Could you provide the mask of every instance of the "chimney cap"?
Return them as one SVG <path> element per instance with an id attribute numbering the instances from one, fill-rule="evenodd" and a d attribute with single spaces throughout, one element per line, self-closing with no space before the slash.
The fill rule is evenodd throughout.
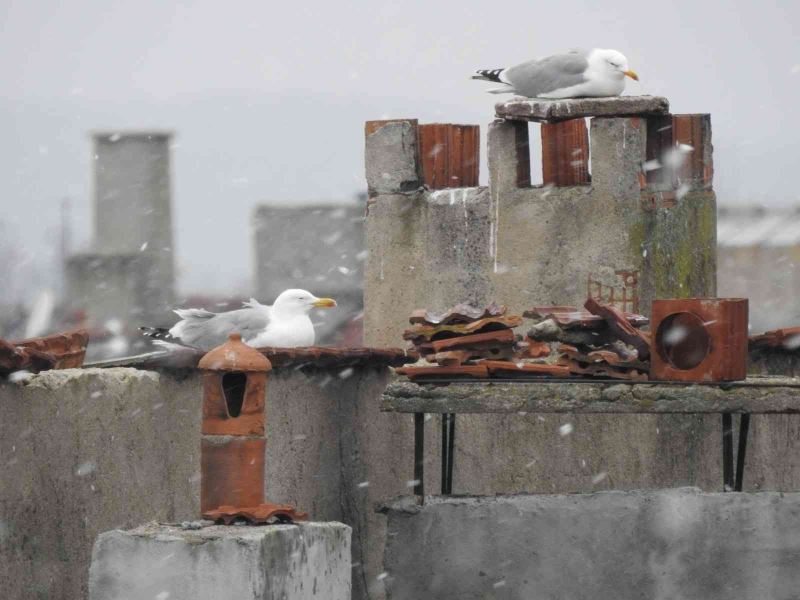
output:
<path id="1" fill-rule="evenodd" d="M 240 332 L 230 334 L 227 342 L 211 350 L 201 358 L 198 365 L 199 369 L 214 371 L 267 372 L 273 369 L 270 361 L 258 351 L 242 342 Z"/>

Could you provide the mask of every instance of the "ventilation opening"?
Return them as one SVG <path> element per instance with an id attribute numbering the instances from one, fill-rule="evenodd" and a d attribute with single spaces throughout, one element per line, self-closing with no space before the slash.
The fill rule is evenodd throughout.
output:
<path id="1" fill-rule="evenodd" d="M 247 380 L 247 376 L 243 373 L 234 372 L 224 374 L 222 378 L 222 390 L 226 403 L 229 417 L 239 417 L 243 404 Z"/>
<path id="2" fill-rule="evenodd" d="M 656 348 L 662 360 L 663 360 L 676 369 L 687 370 L 697 367 L 707 356 L 711 348 L 711 338 L 702 320 L 696 315 L 686 312 L 671 314 L 661 322 L 656 333 Z"/>

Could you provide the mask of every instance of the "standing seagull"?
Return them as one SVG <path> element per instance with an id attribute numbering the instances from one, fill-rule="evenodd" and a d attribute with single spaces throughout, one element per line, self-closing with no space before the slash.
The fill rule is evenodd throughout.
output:
<path id="1" fill-rule="evenodd" d="M 620 95 L 624 89 L 626 76 L 638 81 L 638 75 L 629 68 L 627 58 L 617 50 L 609 49 L 593 49 L 589 51 L 575 51 L 532 60 L 507 68 L 487 70 L 480 70 L 471 78 L 501 83 L 501 87 L 487 90 L 491 93 L 513 93 L 532 98 L 544 98 L 557 99 L 587 97 L 607 97 Z"/>
<path id="2" fill-rule="evenodd" d="M 328 298 L 318 298 L 306 290 L 290 289 L 282 292 L 271 306 L 264 305 L 253 299 L 244 303 L 245 308 L 222 313 L 215 313 L 202 309 L 178 309 L 174 311 L 182 319 L 170 329 L 146 327 L 139 328 L 145 335 L 164 342 L 174 342 L 203 350 L 209 350 L 224 343 L 230 333 L 239 332 L 244 342 L 253 347 L 297 347 L 314 345 L 315 333 L 309 314 L 312 308 L 325 308 L 337 306 L 335 300 Z"/>

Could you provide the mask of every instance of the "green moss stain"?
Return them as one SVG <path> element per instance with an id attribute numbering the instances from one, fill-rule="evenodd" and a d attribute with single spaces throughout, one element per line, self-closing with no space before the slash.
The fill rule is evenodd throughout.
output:
<path id="1" fill-rule="evenodd" d="M 690 192 L 673 207 L 648 211 L 641 209 L 636 211 L 629 223 L 629 251 L 640 266 L 640 295 L 646 306 L 653 298 L 681 298 L 714 295 L 716 290 L 716 204 L 713 192 Z"/>

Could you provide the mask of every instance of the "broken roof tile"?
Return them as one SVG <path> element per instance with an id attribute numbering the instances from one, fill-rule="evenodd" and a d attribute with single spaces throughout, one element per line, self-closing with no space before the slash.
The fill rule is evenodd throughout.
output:
<path id="1" fill-rule="evenodd" d="M 639 358 L 643 360 L 648 358 L 650 354 L 650 336 L 637 329 L 626 319 L 626 315 L 618 308 L 598 302 L 595 298 L 588 298 L 585 304 L 586 309 L 595 314 L 604 318 L 609 327 L 617 337 L 637 350 Z"/>
<path id="2" fill-rule="evenodd" d="M 517 338 L 512 329 L 500 329 L 496 330 L 450 338 L 429 342 L 434 351 L 439 352 L 457 349 L 482 348 L 503 346 L 512 347 Z"/>
<path id="3" fill-rule="evenodd" d="M 476 365 L 464 365 L 447 367 L 437 366 L 426 367 L 420 366 L 401 367 L 395 369 L 396 373 L 404 375 L 413 381 L 422 380 L 451 379 L 484 379 L 488 378 L 489 374 L 487 367 L 481 363 Z"/>
<path id="4" fill-rule="evenodd" d="M 507 307 L 493 302 L 482 308 L 464 303 L 458 304 L 444 313 L 437 314 L 426 309 L 418 309 L 413 311 L 409 321 L 412 324 L 444 325 L 455 323 L 466 323 L 484 318 L 501 316 L 505 314 Z"/>
<path id="5" fill-rule="evenodd" d="M 60 369 L 78 367 L 82 365 L 88 341 L 88 334 L 84 329 L 69 332 L 56 334 L 48 336 L 17 341 L 10 341 L 0 340 L 0 373 L 5 374 L 21 370 L 36 372 L 52 369 Z"/>
<path id="6" fill-rule="evenodd" d="M 478 364 L 486 366 L 492 376 L 503 377 L 568 377 L 570 373 L 569 368 L 563 365 L 506 361 L 486 360 Z"/>
<path id="7" fill-rule="evenodd" d="M 426 325 L 416 324 L 403 332 L 403 339 L 407 340 L 422 341 L 428 341 L 434 336 L 441 333 L 451 333 L 457 335 L 463 335 L 475 333 L 481 333 L 482 329 L 489 327 L 496 329 L 514 328 L 522 324 L 522 318 L 518 316 L 500 316 L 479 319 L 468 323 L 436 325 Z"/>
<path id="8" fill-rule="evenodd" d="M 622 368 L 616 367 L 606 364 L 595 364 L 585 365 L 577 361 L 570 359 L 562 359 L 562 363 L 572 374 L 585 375 L 589 376 L 616 379 L 636 381 L 647 381 L 649 378 L 648 373 L 632 368 Z"/>
<path id="9" fill-rule="evenodd" d="M 774 348 L 778 348 L 791 351 L 800 351 L 800 327 L 791 327 L 768 331 L 762 334 L 749 337 L 749 346 L 757 348 L 761 347 Z"/>
<path id="10" fill-rule="evenodd" d="M 254 507 L 239 508 L 227 505 L 220 506 L 216 509 L 202 513 L 203 517 L 218 523 L 229 525 L 238 520 L 244 520 L 252 524 L 291 523 L 308 519 L 308 514 L 297 510 L 289 504 L 264 503 Z"/>
<path id="11" fill-rule="evenodd" d="M 605 325 L 605 320 L 600 316 L 574 306 L 535 306 L 523 312 L 523 317 L 540 320 L 552 319 L 564 329 L 602 329 Z M 625 312 L 625 317 L 633 327 L 643 327 L 649 323 L 649 319 L 643 315 Z"/>

